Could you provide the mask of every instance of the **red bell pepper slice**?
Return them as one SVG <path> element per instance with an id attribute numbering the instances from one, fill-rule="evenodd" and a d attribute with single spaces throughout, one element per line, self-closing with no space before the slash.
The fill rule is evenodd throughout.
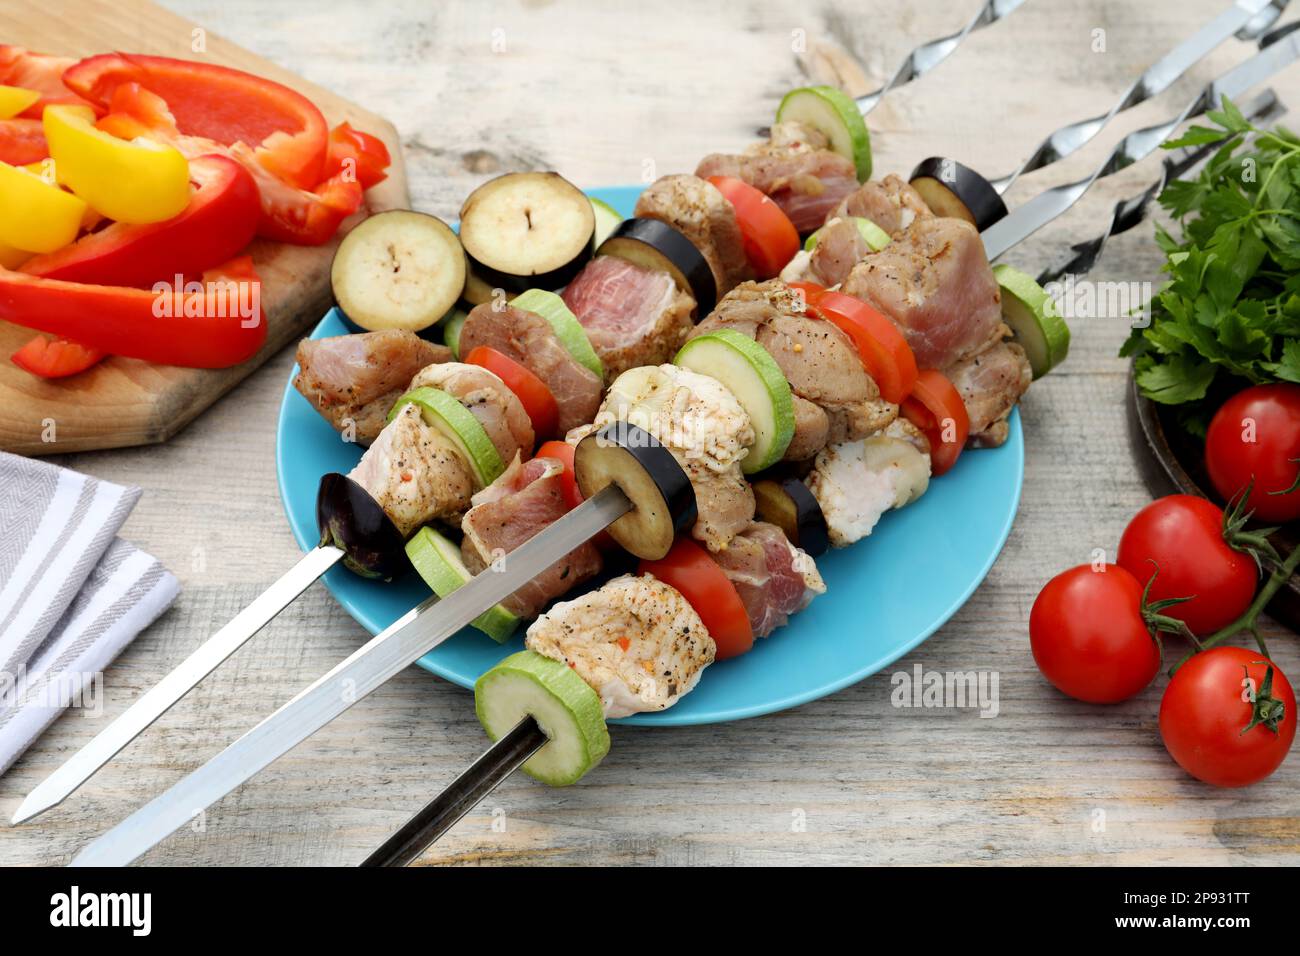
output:
<path id="1" fill-rule="evenodd" d="M 61 378 L 76 374 L 93 366 L 106 356 L 105 352 L 62 339 L 50 339 L 42 335 L 36 335 L 10 357 L 14 364 L 33 374 L 43 378 Z"/>
<path id="2" fill-rule="evenodd" d="M 252 177 L 240 164 L 225 156 L 209 155 L 190 160 L 190 177 L 196 187 L 189 205 L 178 217 L 158 223 L 138 225 L 114 223 L 55 252 L 34 257 L 23 264 L 20 271 L 40 277 L 92 284 L 148 288 L 158 281 L 171 281 L 176 275 L 193 276 L 230 259 L 242 251 L 254 237 L 260 215 L 259 193 Z"/>
<path id="3" fill-rule="evenodd" d="M 159 363 L 199 368 L 223 368 L 241 363 L 255 354 L 266 340 L 267 330 L 260 303 L 260 283 L 256 278 L 250 257 L 243 256 L 204 274 L 202 283 L 179 290 L 160 283 L 157 291 L 70 282 L 0 270 L 0 319 L 76 341 L 89 348 Z"/>
<path id="4" fill-rule="evenodd" d="M 13 166 L 20 166 L 41 161 L 49 155 L 47 145 L 40 120 L 25 118 L 0 119 L 0 161 Z"/>
<path id="5" fill-rule="evenodd" d="M 328 126 L 319 109 L 305 96 L 281 84 L 252 74 L 213 64 L 146 55 L 114 53 L 89 57 L 68 68 L 62 79 L 69 89 L 107 110 L 118 87 L 133 82 L 163 98 L 175 119 L 176 127 L 182 134 L 206 138 L 227 146 L 242 142 L 253 148 L 258 162 L 268 171 L 296 188 L 309 189 L 321 181 L 328 143 Z"/>
<path id="6" fill-rule="evenodd" d="M 22 47 L 10 45 L 0 45 L 0 84 L 20 87 L 41 92 L 41 98 L 21 113 L 21 117 L 40 120 L 46 106 L 58 103 L 69 103 L 89 106 L 93 105 L 70 91 L 63 83 L 63 75 L 67 68 L 77 62 L 74 58 L 35 53 Z"/>
<path id="7" fill-rule="evenodd" d="M 386 179 L 386 171 L 391 162 L 391 156 L 384 142 L 373 135 L 354 129 L 347 121 L 331 130 L 323 176 L 327 178 L 351 171 L 354 178 L 364 189 L 368 189 Z"/>

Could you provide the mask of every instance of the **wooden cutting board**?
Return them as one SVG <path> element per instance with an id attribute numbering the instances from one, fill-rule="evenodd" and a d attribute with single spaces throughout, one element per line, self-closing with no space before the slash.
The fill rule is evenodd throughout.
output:
<path id="1" fill-rule="evenodd" d="M 46 381 L 26 373 L 7 359 L 36 332 L 0 321 L 0 449 L 34 455 L 138 445 L 165 441 L 274 354 L 315 324 L 332 303 L 327 272 L 338 239 L 322 247 L 300 247 L 257 240 L 251 250 L 262 284 L 262 304 L 268 327 L 268 340 L 256 356 L 235 368 L 199 371 L 113 356 L 87 372 L 61 381 Z M 385 140 L 393 159 L 387 180 L 366 193 L 369 212 L 409 206 L 404 165 L 396 129 L 387 121 L 209 32 L 201 35 L 207 49 L 196 54 L 193 47 L 197 26 L 145 0 L 62 0 L 58 3 L 8 3 L 0 6 L 0 42 L 72 57 L 112 51 L 149 53 L 220 63 L 268 77 L 302 92 L 320 107 L 331 127 L 344 120 Z"/>

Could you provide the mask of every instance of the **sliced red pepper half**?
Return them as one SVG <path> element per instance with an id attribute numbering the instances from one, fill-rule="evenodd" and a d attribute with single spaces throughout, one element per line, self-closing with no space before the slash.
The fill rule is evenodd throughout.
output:
<path id="1" fill-rule="evenodd" d="M 176 275 L 193 276 L 229 260 L 243 250 L 253 238 L 261 215 L 258 189 L 247 169 L 229 157 L 209 154 L 189 161 L 190 178 L 195 187 L 189 206 L 179 216 L 162 222 L 142 225 L 116 223 L 86 235 L 63 249 L 29 259 L 20 270 L 34 276 L 92 284 L 148 288 L 158 281 L 172 281 Z"/>
<path id="2" fill-rule="evenodd" d="M 350 172 L 354 180 L 360 183 L 363 189 L 368 189 L 387 178 L 387 169 L 391 163 L 391 156 L 384 142 L 373 135 L 354 129 L 347 121 L 331 130 L 325 165 L 323 171 L 323 178 L 329 178 Z"/>
<path id="3" fill-rule="evenodd" d="M 36 335 L 10 357 L 14 364 L 37 376 L 50 379 L 67 377 L 88 369 L 104 358 L 106 353 L 63 339 L 50 339 L 42 335 Z"/>
<path id="4" fill-rule="evenodd" d="M 920 371 L 911 395 L 901 404 L 900 412 L 926 435 L 931 447 L 931 467 L 933 476 L 941 475 L 951 469 L 960 456 L 969 435 L 969 417 L 964 403 L 958 391 L 941 372 L 931 369 Z"/>
<path id="5" fill-rule="evenodd" d="M 798 233 L 788 216 L 770 197 L 744 181 L 734 177 L 715 176 L 707 178 L 733 206 L 742 238 L 746 257 L 760 280 L 775 277 L 800 249 Z"/>
<path id="6" fill-rule="evenodd" d="M 42 161 L 49 155 L 41 121 L 37 119 L 23 118 L 0 119 L 0 161 L 13 166 L 22 166 Z"/>
<path id="7" fill-rule="evenodd" d="M 89 57 L 68 68 L 62 79 L 69 89 L 107 110 L 117 87 L 133 81 L 165 100 L 182 134 L 208 138 L 227 146 L 241 141 L 254 149 L 258 161 L 268 170 L 292 186 L 308 190 L 322 180 L 329 129 L 319 109 L 307 97 L 279 83 L 246 72 L 214 64 L 147 55 L 112 53 Z"/>
<path id="8" fill-rule="evenodd" d="M 10 45 L 0 45 L 0 84 L 20 87 L 41 93 L 41 97 L 19 115 L 39 121 L 46 106 L 54 104 L 65 103 L 92 106 L 88 101 L 70 91 L 63 82 L 63 75 L 68 68 L 77 62 L 75 58 L 36 53 L 22 47 Z"/>
<path id="9" fill-rule="evenodd" d="M 260 289 L 250 258 L 244 255 L 204 274 L 203 281 L 185 285 L 180 291 L 170 286 L 157 291 L 77 283 L 0 270 L 0 319 L 81 343 L 88 348 L 159 363 L 200 368 L 232 367 L 254 355 L 266 339 L 267 330 L 261 308 Z"/>
<path id="10" fill-rule="evenodd" d="M 902 333 L 886 316 L 860 299 L 835 291 L 822 291 L 811 304 L 812 312 L 830 321 L 848 335 L 854 344 L 868 373 L 876 383 L 883 398 L 890 403 L 900 404 L 912 391 L 919 373 L 914 354 Z"/>
<path id="11" fill-rule="evenodd" d="M 638 572 L 650 574 L 679 591 L 697 613 L 717 645 L 717 660 L 741 655 L 751 649 L 754 641 L 753 631 L 745 606 L 734 585 L 722 569 L 699 544 L 688 537 L 678 536 L 667 556 L 657 561 L 641 561 Z"/>
<path id="12" fill-rule="evenodd" d="M 462 359 L 465 363 L 479 366 L 497 375 L 519 400 L 529 417 L 537 437 L 544 439 L 556 434 L 558 426 L 558 406 L 551 391 L 540 378 L 524 366 L 501 352 L 488 346 L 476 346 Z"/>

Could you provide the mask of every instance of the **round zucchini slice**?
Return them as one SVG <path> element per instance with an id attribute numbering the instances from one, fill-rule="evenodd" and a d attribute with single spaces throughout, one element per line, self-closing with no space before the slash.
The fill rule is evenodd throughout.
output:
<path id="1" fill-rule="evenodd" d="M 382 508 L 360 484 L 340 473 L 330 473 L 323 476 L 319 484 L 316 509 L 321 546 L 334 546 L 345 552 L 344 565 L 363 577 L 391 580 L 403 569 L 404 538 Z"/>
<path id="2" fill-rule="evenodd" d="M 417 531 L 405 547 L 406 554 L 416 571 L 438 598 L 446 598 L 474 577 L 464 564 L 458 547 L 449 539 L 434 529 L 426 526 Z M 503 643 L 515 632 L 520 618 L 498 603 L 470 623 L 498 643 Z"/>
<path id="3" fill-rule="evenodd" d="M 460 211 L 460 239 L 475 271 L 488 285 L 518 292 L 533 287 L 552 289 L 564 287 L 591 257 L 594 249 L 595 213 L 587 196 L 556 172 L 525 172 L 504 174 L 478 187 L 466 200 Z"/>
<path id="4" fill-rule="evenodd" d="M 464 324 L 468 317 L 468 313 L 456 307 L 449 316 L 443 326 L 443 341 L 457 361 L 459 361 L 459 339 Z"/>
<path id="5" fill-rule="evenodd" d="M 718 380 L 734 395 L 748 415 L 755 432 L 755 441 L 741 462 L 742 472 L 752 475 L 780 461 L 794 434 L 794 410 L 792 393 L 786 377 L 770 354 L 754 340 L 732 329 L 724 328 L 689 340 L 673 359 L 675 364 Z"/>
<path id="6" fill-rule="evenodd" d="M 1001 288 L 1003 319 L 1012 330 L 1016 341 L 1025 349 L 1035 379 L 1040 378 L 1067 357 L 1070 341 L 1070 331 L 1055 302 L 1049 295 L 1032 277 L 1005 264 L 994 266 L 993 273 Z"/>
<path id="7" fill-rule="evenodd" d="M 603 364 L 591 345 L 584 328 L 559 295 L 540 289 L 529 289 L 509 303 L 513 307 L 535 313 L 548 321 L 560 342 L 572 357 L 603 380 L 604 374 Z"/>
<path id="8" fill-rule="evenodd" d="M 610 525 L 608 531 L 615 541 L 634 556 L 648 560 L 659 560 L 668 553 L 678 532 L 693 525 L 697 517 L 695 494 L 688 477 L 671 452 L 640 427 L 619 420 L 584 438 L 575 448 L 574 475 L 585 500 L 612 484 L 620 488 L 631 502 L 633 508 Z"/>
<path id="9" fill-rule="evenodd" d="M 658 220 L 635 218 L 623 221 L 597 249 L 597 255 L 613 255 L 647 269 L 669 273 L 680 290 L 692 296 L 696 302 L 698 316 L 703 317 L 713 310 L 717 297 L 716 281 L 707 260 L 694 244 L 676 229 Z"/>
<path id="10" fill-rule="evenodd" d="M 820 132 L 828 138 L 831 150 L 854 162 L 858 181 L 864 182 L 871 177 L 872 159 L 869 133 L 862 115 L 853 99 L 835 87 L 821 85 L 796 89 L 785 95 L 776 112 L 776 122 L 795 121 Z"/>
<path id="11" fill-rule="evenodd" d="M 941 157 L 931 157 L 921 162 L 914 170 L 909 181 L 931 210 L 938 216 L 964 219 L 982 231 L 1006 216 L 1008 211 L 1001 197 L 988 180 L 972 169 L 954 160 Z"/>
<path id="12" fill-rule="evenodd" d="M 856 226 L 859 234 L 873 252 L 879 251 L 889 244 L 891 236 L 869 219 L 864 217 L 849 217 L 850 221 Z M 821 230 L 820 228 L 809 235 L 804 244 L 804 251 L 811 253 L 816 248 Z"/>
<path id="13" fill-rule="evenodd" d="M 789 477 L 782 480 L 764 479 L 753 484 L 757 514 L 760 519 L 781 528 L 789 541 L 813 557 L 826 553 L 830 545 L 828 526 L 819 504 L 813 494 L 801 480 L 795 477 Z"/>
<path id="14" fill-rule="evenodd" d="M 422 387 L 408 392 L 399 397 L 388 414 L 387 420 L 391 422 L 403 406 L 409 403 L 417 404 L 427 425 L 437 429 L 449 439 L 469 465 L 478 487 L 486 487 L 504 472 L 505 466 L 496 447 L 474 415 L 452 396 L 436 388 Z"/>
<path id="15" fill-rule="evenodd" d="M 566 786 L 575 783 L 600 762 L 609 751 L 610 740 L 599 695 L 564 663 L 526 649 L 507 657 L 483 674 L 475 683 L 475 709 L 479 721 L 494 742 L 507 734 L 530 715 L 549 739 L 521 768 L 540 782 L 555 786 Z"/>
<path id="16" fill-rule="evenodd" d="M 593 210 L 596 224 L 594 242 L 597 248 L 611 235 L 623 221 L 624 217 L 609 204 L 595 197 L 589 197 Z"/>
<path id="17" fill-rule="evenodd" d="M 437 323 L 459 299 L 466 282 L 466 260 L 459 238 L 443 221 L 431 215 L 405 210 L 390 210 L 365 219 L 342 239 L 331 264 L 331 285 L 337 305 L 350 321 L 368 331 L 399 329 L 418 332 Z"/>

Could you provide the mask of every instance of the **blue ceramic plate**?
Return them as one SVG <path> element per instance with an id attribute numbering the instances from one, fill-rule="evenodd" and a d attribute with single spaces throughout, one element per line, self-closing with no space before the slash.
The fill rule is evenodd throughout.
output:
<path id="1" fill-rule="evenodd" d="M 1018 411 L 1011 414 L 1009 439 L 1001 448 L 965 453 L 951 472 L 933 482 L 919 502 L 884 516 L 870 537 L 849 548 L 828 553 L 817 561 L 829 591 L 746 655 L 710 666 L 696 689 L 670 710 L 616 721 L 636 725 L 692 725 L 740 719 L 782 710 L 828 695 L 881 670 L 926 639 L 961 607 L 988 573 L 1008 535 L 1017 509 L 1023 476 L 1023 439 Z M 321 475 L 350 471 L 363 450 L 343 441 L 292 385 L 295 368 L 285 389 L 277 435 L 277 470 L 282 498 L 295 538 L 304 551 L 318 544 L 314 499 Z M 389 584 L 362 579 L 337 566 L 326 573 L 325 583 L 340 603 L 371 634 L 382 630 L 430 593 L 414 573 Z M 419 666 L 466 688 L 501 658 L 522 648 L 522 632 L 503 646 L 468 628 L 419 660 Z M 637 186 L 591 190 L 591 194 L 630 216 L 640 190 Z M 313 339 L 351 331 L 333 310 L 313 330 Z"/>

